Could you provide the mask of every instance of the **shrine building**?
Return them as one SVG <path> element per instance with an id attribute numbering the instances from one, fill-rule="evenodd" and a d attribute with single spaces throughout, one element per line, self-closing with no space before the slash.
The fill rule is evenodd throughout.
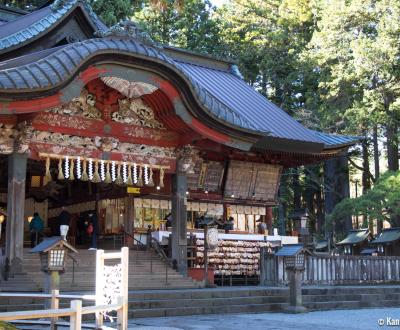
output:
<path id="1" fill-rule="evenodd" d="M 95 212 L 98 218 L 98 242 L 125 232 L 133 238 L 133 244 L 144 241 L 150 232 L 160 242 L 172 233 L 171 250 L 179 271 L 184 274 L 187 268 L 187 234 L 196 232 L 198 219 L 204 216 L 223 222 L 231 216 L 234 220 L 232 228 L 221 233 L 231 240 L 253 235 L 265 242 L 272 235 L 272 206 L 276 205 L 279 180 L 284 169 L 319 162 L 346 153 L 348 148 L 357 142 L 355 138 L 331 135 L 306 128 L 247 84 L 243 79 L 235 63 L 155 43 L 131 21 L 108 28 L 86 3 L 78 0 L 58 0 L 31 13 L 0 6 L 0 203 L 4 233 L 0 236 L 12 271 L 19 272 L 22 266 L 24 246 L 29 245 L 29 224 L 35 211 L 43 218 L 46 236 L 59 235 L 58 216 L 64 206 L 72 216 L 68 239 L 75 247 L 88 249 L 89 245 L 84 236 L 87 222 L 81 218 L 89 212 Z M 268 233 L 256 234 L 259 222 L 266 222 Z"/>

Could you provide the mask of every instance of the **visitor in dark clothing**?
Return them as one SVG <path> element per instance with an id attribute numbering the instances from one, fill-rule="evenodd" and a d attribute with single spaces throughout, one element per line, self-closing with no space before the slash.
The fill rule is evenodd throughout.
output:
<path id="1" fill-rule="evenodd" d="M 91 235 L 91 245 L 90 250 L 93 250 L 97 249 L 97 245 L 98 225 L 98 221 L 97 217 L 96 212 L 93 212 L 89 213 L 89 221 L 88 232 L 90 227 L 91 234 L 89 231 L 88 234 Z"/>
<path id="2" fill-rule="evenodd" d="M 71 218 L 71 214 L 67 211 L 65 207 L 63 205 L 62 210 L 58 217 L 58 223 L 60 227 L 60 234 L 65 241 L 68 233 Z"/>
<path id="3" fill-rule="evenodd" d="M 31 244 L 31 248 L 35 247 L 38 243 L 44 229 L 44 225 L 43 220 L 42 220 L 37 212 L 35 212 L 31 221 L 29 225 L 30 231 Z"/>

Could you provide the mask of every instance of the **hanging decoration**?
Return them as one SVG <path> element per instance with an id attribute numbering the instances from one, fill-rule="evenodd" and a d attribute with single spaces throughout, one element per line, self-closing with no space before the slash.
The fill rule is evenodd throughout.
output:
<path id="1" fill-rule="evenodd" d="M 80 157 L 78 155 L 78 157 L 76 161 L 76 169 L 77 179 L 81 179 L 82 174 L 81 161 Z"/>
<path id="2" fill-rule="evenodd" d="M 148 183 L 147 185 L 151 187 L 154 187 L 153 173 L 153 169 L 154 168 L 150 167 L 149 172 L 149 176 Z"/>
<path id="3" fill-rule="evenodd" d="M 139 171 L 136 185 L 140 187 L 144 186 L 143 185 L 142 172 L 142 168 L 143 167 L 139 166 Z"/>
<path id="4" fill-rule="evenodd" d="M 62 158 L 59 159 L 58 168 L 58 175 L 57 179 L 59 180 L 63 180 L 65 179 L 63 174 L 62 165 Z"/>
<path id="5" fill-rule="evenodd" d="M 121 185 L 125 183 L 124 182 L 121 175 L 121 164 L 118 164 L 117 167 L 117 173 L 115 182 L 117 185 Z"/>
<path id="6" fill-rule="evenodd" d="M 106 176 L 105 173 L 105 164 L 103 160 L 101 160 L 100 163 L 100 177 L 101 181 L 105 181 Z"/>
<path id="7" fill-rule="evenodd" d="M 65 157 L 64 165 L 65 173 L 64 175 L 65 179 L 69 179 L 70 174 L 69 165 L 69 158 L 70 157 L 66 156 Z"/>
<path id="8" fill-rule="evenodd" d="M 69 180 L 73 180 L 75 179 L 74 174 L 74 162 L 72 158 L 70 161 L 70 167 Z"/>
<path id="9" fill-rule="evenodd" d="M 110 172 L 110 163 L 107 163 L 106 166 L 106 172 L 104 182 L 107 183 L 111 183 L 112 181 L 111 175 Z"/>
<path id="10" fill-rule="evenodd" d="M 127 183 L 127 166 L 126 162 L 123 162 L 122 169 L 122 177 L 123 183 Z"/>
<path id="11" fill-rule="evenodd" d="M 133 168 L 133 180 L 134 184 L 137 184 L 138 182 L 138 178 L 137 165 L 138 164 L 134 163 Z"/>
<path id="12" fill-rule="evenodd" d="M 97 183 L 101 182 L 101 178 L 99 174 L 98 167 L 99 169 L 99 164 L 97 160 L 95 163 L 95 172 L 94 172 L 92 181 L 95 183 Z M 104 168 L 103 169 L 104 171 Z"/>
<path id="13" fill-rule="evenodd" d="M 48 156 L 46 159 L 46 167 L 44 179 L 43 185 L 47 185 L 51 180 L 52 182 L 52 178 L 50 170 L 50 159 Z"/>
<path id="14" fill-rule="evenodd" d="M 144 167 L 144 184 L 147 185 L 149 184 L 149 178 L 148 167 L 146 164 Z"/>
<path id="15" fill-rule="evenodd" d="M 144 185 L 151 187 L 155 186 L 154 177 L 154 170 L 160 170 L 158 189 L 163 188 L 164 184 L 165 169 L 170 167 L 145 164 L 129 163 L 125 161 L 106 160 L 87 158 L 80 156 L 61 156 L 53 154 L 41 153 L 38 156 L 45 159 L 45 169 L 44 186 L 53 179 L 51 175 L 51 159 L 58 159 L 58 171 L 57 180 L 73 180 L 90 181 L 94 183 L 98 183 L 102 182 L 107 183 L 114 183 L 120 185 L 135 185 L 141 187 Z"/>
<path id="16" fill-rule="evenodd" d="M 112 161 L 111 164 L 111 178 L 112 182 L 115 182 L 116 180 L 116 168 L 115 161 Z"/>
<path id="17" fill-rule="evenodd" d="M 81 180 L 84 181 L 88 181 L 89 179 L 89 177 L 87 171 L 87 160 L 85 159 L 84 158 L 83 163 L 82 167 L 83 167 L 81 176 Z M 93 177 L 93 168 L 91 168 L 91 177 L 90 181 Z M 90 159 L 89 163 L 90 165 L 90 161 L 91 161 Z"/>
<path id="18" fill-rule="evenodd" d="M 128 171 L 127 182 L 126 180 L 127 185 L 133 185 L 132 174 L 132 166 L 130 165 L 128 165 Z"/>

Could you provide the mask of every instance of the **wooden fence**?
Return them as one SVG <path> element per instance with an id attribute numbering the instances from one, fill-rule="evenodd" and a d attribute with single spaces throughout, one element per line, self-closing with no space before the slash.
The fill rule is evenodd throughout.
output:
<path id="1" fill-rule="evenodd" d="M 11 321 L 50 318 L 50 328 L 55 329 L 59 317 L 69 317 L 70 330 L 81 330 L 82 326 L 82 315 L 91 314 L 95 314 L 96 322 L 96 329 L 102 328 L 103 324 L 103 315 L 111 311 L 117 311 L 117 320 L 116 325 L 118 330 L 127 330 L 128 326 L 128 288 L 129 250 L 127 247 L 123 247 L 120 252 L 104 253 L 103 249 L 96 252 L 96 295 L 86 295 L 82 296 L 76 295 L 60 295 L 58 290 L 53 290 L 51 294 L 8 293 L 0 293 L 0 297 L 26 297 L 44 299 L 49 299 L 51 303 L 51 309 L 0 313 L 0 321 Z M 70 303 L 70 308 L 58 309 L 60 299 L 72 299 Z M 95 305 L 82 307 L 82 300 L 86 300 L 95 301 Z M 121 263 L 114 265 L 105 265 L 105 261 L 113 260 L 116 259 Z"/>
<path id="2" fill-rule="evenodd" d="M 391 283 L 400 282 L 400 257 L 394 257 L 356 256 L 346 256 L 342 255 L 338 256 L 322 255 L 307 255 L 305 259 L 305 270 L 303 273 L 303 283 L 312 285 L 315 284 L 360 284 Z M 284 264 L 283 257 L 275 257 L 274 255 L 266 253 L 262 250 L 260 261 L 260 285 L 286 284 L 288 280 Z"/>
<path id="3" fill-rule="evenodd" d="M 56 319 L 60 317 L 70 317 L 70 330 L 81 330 L 82 324 L 82 315 L 100 313 L 112 311 L 117 311 L 118 319 L 117 323 L 119 329 L 122 329 L 123 319 L 122 314 L 124 305 L 123 302 L 123 297 L 119 297 L 117 304 L 110 305 L 81 307 L 83 298 L 78 296 L 81 300 L 72 300 L 70 304 L 70 308 L 42 310 L 12 312 L 0 313 L 0 321 L 10 321 L 34 319 L 48 318 L 52 319 Z M 18 297 L 25 296 L 20 294 L 17 295 L 11 294 L 2 294 L 2 296 L 13 297 L 17 296 Z M 61 299 L 66 298 L 70 300 L 71 296 L 64 296 L 60 295 L 56 298 Z M 30 297 L 34 296 L 36 298 L 46 298 L 45 295 L 30 295 Z"/>

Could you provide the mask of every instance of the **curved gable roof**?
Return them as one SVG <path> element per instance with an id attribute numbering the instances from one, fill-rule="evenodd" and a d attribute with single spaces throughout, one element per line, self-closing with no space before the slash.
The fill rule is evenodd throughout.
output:
<path id="1" fill-rule="evenodd" d="M 230 65 L 209 66 L 192 63 L 183 58 L 175 57 L 159 48 L 153 47 L 133 38 L 111 36 L 83 41 L 56 48 L 49 49 L 0 63 L 0 93 L 7 94 L 12 92 L 49 90 L 61 85 L 73 77 L 82 65 L 95 55 L 121 53 L 139 57 L 155 62 L 171 69 L 185 80 L 198 102 L 211 117 L 226 125 L 264 138 L 263 142 L 264 148 L 274 149 L 274 145 L 283 142 L 287 145 L 293 145 L 286 150 L 302 152 L 304 150 L 296 150 L 296 142 L 302 142 L 309 152 L 319 152 L 326 148 L 345 147 L 356 143 L 360 138 L 334 136 L 309 130 L 252 88 L 234 73 Z M 0 27 L 0 53 L 44 34 L 63 19 L 76 8 L 80 6 L 96 29 L 105 31 L 107 28 L 93 12 L 89 6 L 77 0 L 67 0 L 59 7 L 50 6 L 46 7 Z"/>
<path id="2" fill-rule="evenodd" d="M 46 7 L 28 14 L 2 25 L 0 31 L 0 54 L 5 52 L 13 48 L 21 46 L 34 39 L 46 33 L 50 29 L 61 22 L 61 20 L 78 7 L 81 7 L 88 17 L 89 17 L 88 22 L 93 26 L 94 30 L 104 30 L 108 28 L 106 26 L 93 11 L 90 6 L 85 3 L 78 0 L 67 1 L 61 8 L 58 8 L 51 6 Z"/>

